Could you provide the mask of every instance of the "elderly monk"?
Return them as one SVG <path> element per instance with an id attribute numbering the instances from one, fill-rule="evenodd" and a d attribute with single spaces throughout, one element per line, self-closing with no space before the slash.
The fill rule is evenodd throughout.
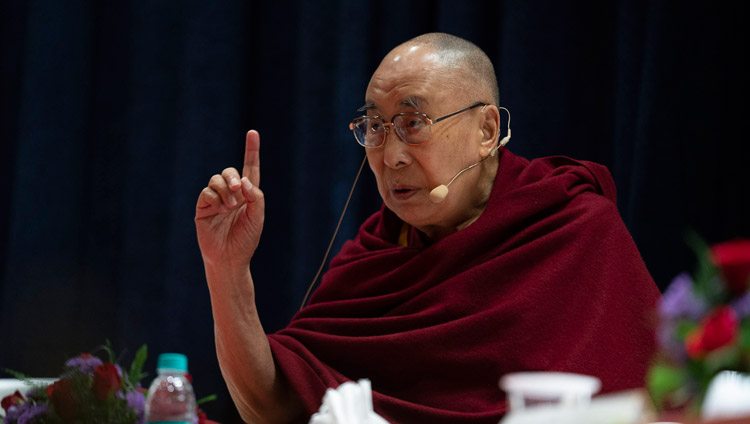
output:
<path id="1" fill-rule="evenodd" d="M 497 380 L 506 373 L 531 370 L 563 371 L 593 375 L 602 379 L 604 392 L 641 387 L 654 342 L 649 317 L 659 293 L 618 213 L 613 181 L 604 166 L 558 157 L 528 161 L 499 146 L 502 133 L 497 84 L 492 63 L 476 45 L 447 34 L 425 34 L 396 47 L 383 60 L 369 82 L 361 116 L 350 124 L 358 143 L 363 144 L 384 205 L 362 225 L 356 238 L 345 243 L 305 308 L 295 315 L 286 329 L 265 335 L 255 305 L 254 283 L 249 265 L 261 236 L 264 217 L 264 194 L 260 189 L 259 134 L 248 132 L 243 173 L 230 167 L 212 178 L 198 198 L 195 220 L 213 307 L 217 354 L 227 386 L 244 420 L 255 423 L 306 422 L 319 406 L 326 389 L 359 378 L 371 379 L 375 411 L 392 423 L 496 423 L 508 409 Z M 478 164 L 456 177 L 442 203 L 430 199 L 430 192 L 473 164 Z"/>

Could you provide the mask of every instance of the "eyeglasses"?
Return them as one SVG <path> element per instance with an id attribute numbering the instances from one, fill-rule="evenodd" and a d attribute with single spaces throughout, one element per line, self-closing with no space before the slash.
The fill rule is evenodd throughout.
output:
<path id="1" fill-rule="evenodd" d="M 418 112 L 407 112 L 394 115 L 389 123 L 379 116 L 361 116 L 353 120 L 349 125 L 358 143 L 367 148 L 377 148 L 384 144 L 389 127 L 393 127 L 400 140 L 409 145 L 418 145 L 426 143 L 431 140 L 431 126 L 443 120 L 480 106 L 488 106 L 484 103 L 478 102 L 468 107 L 436 119 L 430 119 L 426 114 Z"/>

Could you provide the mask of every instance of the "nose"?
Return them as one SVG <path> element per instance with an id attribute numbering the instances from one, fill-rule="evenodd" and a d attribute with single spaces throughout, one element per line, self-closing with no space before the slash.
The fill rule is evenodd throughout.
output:
<path id="1" fill-rule="evenodd" d="M 385 138 L 383 148 L 384 152 L 383 159 L 386 166 L 393 169 L 398 169 L 409 165 L 412 160 L 409 150 L 410 146 L 409 146 L 401 140 L 394 129 L 390 125 L 385 133 Z"/>

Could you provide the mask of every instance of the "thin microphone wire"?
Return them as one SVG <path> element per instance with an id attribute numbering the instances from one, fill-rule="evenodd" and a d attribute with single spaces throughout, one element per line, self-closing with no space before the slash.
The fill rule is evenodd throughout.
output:
<path id="1" fill-rule="evenodd" d="M 367 158 L 365 155 L 356 175 L 343 209 L 340 217 L 336 226 L 332 237 L 327 248 L 322 261 L 315 275 L 308 288 L 300 306 L 300 310 L 304 307 L 313 287 L 320 275 L 323 269 L 342 222 L 359 178 Z M 486 156 L 478 162 L 467 167 L 462 170 L 453 177 L 446 187 L 450 186 L 458 176 L 459 176 L 464 172 L 475 167 L 490 156 Z M 499 107 L 499 109 L 505 110 L 508 115 L 508 122 L 507 126 L 508 136 L 510 135 L 510 113 L 508 109 L 504 107 Z"/>
<path id="2" fill-rule="evenodd" d="M 324 257 L 314 277 L 309 286 L 300 306 L 300 310 L 303 309 L 311 292 L 323 269 L 344 217 L 359 178 L 366 162 L 367 157 L 366 154 L 360 166 L 353 183 L 341 214 L 331 239 L 324 255 Z"/>
<path id="3" fill-rule="evenodd" d="M 510 119 L 511 121 L 510 113 L 508 109 L 504 107 L 497 107 L 500 109 L 505 110 L 508 115 L 507 132 L 507 136 L 504 140 L 506 141 L 502 142 L 495 147 L 492 154 L 484 157 L 478 162 L 471 165 L 465 168 L 460 171 L 451 179 L 449 183 L 444 186 L 448 187 L 453 183 L 455 179 L 463 173 L 477 166 L 485 160 L 490 156 L 494 156 L 494 152 L 499 148 L 504 146 L 510 139 Z"/>
<path id="4" fill-rule="evenodd" d="M 455 179 L 463 173 L 479 165 L 480 164 L 489 157 L 489 155 L 484 157 L 479 161 L 465 168 L 460 171 L 452 178 L 448 184 L 446 184 L 446 187 L 448 187 L 453 183 Z"/>
<path id="5" fill-rule="evenodd" d="M 502 109 L 503 110 L 507 113 L 508 117 L 507 130 L 510 131 L 511 117 L 510 112 L 507 108 L 503 107 L 498 107 L 498 109 Z"/>

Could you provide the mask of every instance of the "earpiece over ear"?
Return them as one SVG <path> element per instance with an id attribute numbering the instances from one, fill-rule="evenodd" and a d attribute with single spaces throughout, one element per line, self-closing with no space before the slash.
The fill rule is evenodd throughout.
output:
<path id="1" fill-rule="evenodd" d="M 511 137 L 511 132 L 510 123 L 511 117 L 510 113 L 508 109 L 504 107 L 497 107 L 503 110 L 508 114 L 507 135 L 499 141 L 498 145 L 495 146 L 490 153 L 490 156 L 495 156 L 498 150 L 503 147 L 510 141 Z"/>

